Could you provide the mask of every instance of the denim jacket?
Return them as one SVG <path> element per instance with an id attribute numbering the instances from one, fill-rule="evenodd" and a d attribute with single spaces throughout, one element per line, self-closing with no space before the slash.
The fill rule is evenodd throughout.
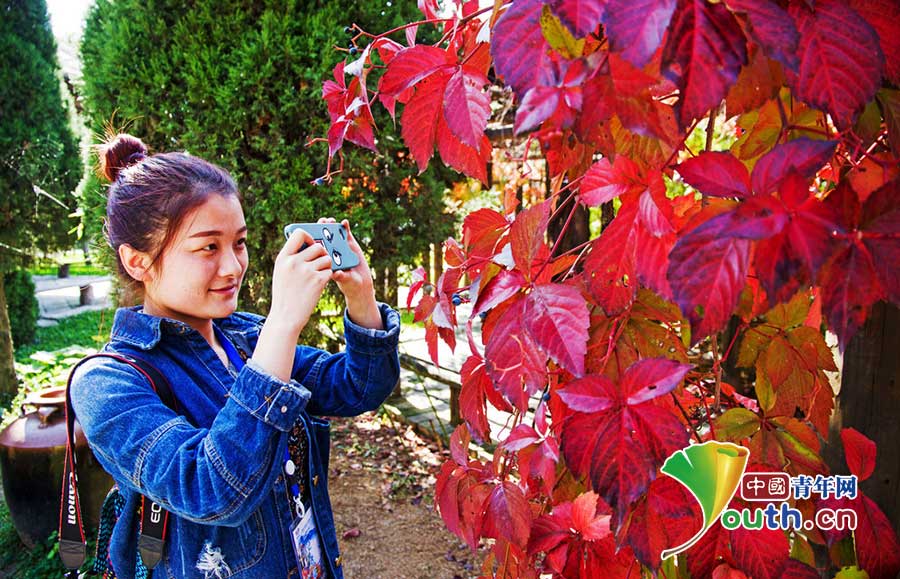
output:
<path id="1" fill-rule="evenodd" d="M 298 576 L 290 537 L 291 511 L 282 471 L 288 433 L 298 419 L 303 423 L 309 437 L 309 485 L 313 512 L 331 579 L 342 579 L 341 558 L 328 494 L 329 422 L 320 416 L 352 416 L 377 408 L 392 391 L 399 377 L 398 346 L 400 315 L 385 305 L 379 304 L 385 330 L 365 329 L 344 316 L 346 348 L 338 355 L 302 345 L 296 348 L 290 383 L 281 382 L 251 362 L 233 376 L 201 335 L 183 322 L 143 314 L 140 307 L 118 309 L 106 351 L 138 356 L 153 364 L 167 377 L 179 405 L 180 414 L 165 406 L 139 371 L 114 359 L 100 358 L 85 363 L 74 375 L 70 394 L 77 418 L 99 463 L 114 477 L 127 504 L 113 531 L 109 553 L 119 579 L 133 579 L 136 567 L 139 494 L 152 498 L 170 512 L 165 553 L 153 577 L 185 579 L 278 579 Z M 214 322 L 243 354 L 253 354 L 264 319 L 250 313 L 236 313 Z"/>

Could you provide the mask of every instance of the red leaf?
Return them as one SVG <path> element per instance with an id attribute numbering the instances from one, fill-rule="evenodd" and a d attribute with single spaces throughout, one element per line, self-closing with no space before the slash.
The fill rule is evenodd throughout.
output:
<path id="1" fill-rule="evenodd" d="M 731 532 L 731 545 L 737 567 L 744 571 L 748 576 L 757 579 L 780 579 L 782 571 L 788 560 L 790 549 L 790 543 L 782 530 L 772 530 L 765 527 L 758 529 L 746 529 L 741 526 Z"/>
<path id="2" fill-rule="evenodd" d="M 837 141 L 814 141 L 804 137 L 777 145 L 757 162 L 751 175 L 752 188 L 756 195 L 762 195 L 770 193 L 779 189 L 783 181 L 792 171 L 807 179 L 812 178 L 821 167 L 830 160 L 834 153 Z"/>
<path id="3" fill-rule="evenodd" d="M 483 208 L 467 214 L 463 222 L 463 242 L 469 255 L 485 258 L 491 257 L 495 254 L 496 244 L 509 224 L 504 216 L 495 210 L 488 208 Z"/>
<path id="4" fill-rule="evenodd" d="M 483 88 L 489 81 L 483 74 L 467 67 L 458 67 L 448 80 L 445 88 L 443 110 L 444 118 L 452 133 L 464 144 L 477 150 L 481 145 L 488 119 L 490 115 L 490 98 Z"/>
<path id="5" fill-rule="evenodd" d="M 745 13 L 750 23 L 750 37 L 762 47 L 767 55 L 783 64 L 786 68 L 796 70 L 799 64 L 799 60 L 796 53 L 799 40 L 799 34 L 789 14 L 775 2 L 771 0 L 726 0 L 726 5 L 732 10 L 739 13 Z"/>
<path id="6" fill-rule="evenodd" d="M 600 205 L 631 191 L 640 192 L 648 187 L 641 176 L 639 167 L 624 155 L 617 155 L 612 165 L 607 158 L 602 158 L 592 165 L 585 175 L 580 188 L 580 198 L 583 203 L 589 206 L 595 206 Z"/>
<path id="7" fill-rule="evenodd" d="M 570 100 L 577 97 L 578 109 L 580 109 L 581 89 L 577 88 L 536 86 L 528 90 L 517 109 L 514 128 L 516 135 L 532 130 L 552 117 L 560 110 L 564 109 L 561 116 L 565 118 L 567 122 L 561 123 L 561 128 L 567 128 L 574 120 L 576 110 L 567 104 Z"/>
<path id="8" fill-rule="evenodd" d="M 858 516 L 858 525 L 855 531 L 855 536 L 859 566 L 869 574 L 870 579 L 890 579 L 896 577 L 900 569 L 900 545 L 891 523 L 874 501 L 865 496 L 861 496 L 854 502 Z"/>
<path id="9" fill-rule="evenodd" d="M 727 213 L 707 221 L 677 241 L 669 257 L 668 279 L 676 302 L 690 321 L 693 329 L 691 337 L 694 343 L 724 327 L 735 308 L 746 280 L 751 241 L 727 237 L 732 218 Z"/>
<path id="10" fill-rule="evenodd" d="M 745 166 L 729 152 L 712 152 L 704 151 L 697 156 L 686 160 L 677 167 L 679 173 L 687 183 L 705 195 L 720 197 L 736 197 L 743 198 L 751 195 L 750 177 Z"/>
<path id="11" fill-rule="evenodd" d="M 515 134 L 519 134 L 532 130 L 553 115 L 559 105 L 560 99 L 560 91 L 555 87 L 548 87 L 538 86 L 528 90 L 517 109 L 514 127 Z"/>
<path id="12" fill-rule="evenodd" d="M 609 58 L 609 67 L 611 83 L 615 109 L 622 126 L 635 134 L 665 141 L 672 141 L 677 132 L 671 107 L 653 99 L 661 91 L 671 92 L 675 87 L 667 87 L 659 77 L 650 75 L 621 57 L 616 53 L 610 53 Z M 598 118 L 592 116 L 587 117 L 595 122 L 607 120 L 601 116 L 605 114 L 602 103 Z M 599 88 L 602 97 L 608 89 Z"/>
<path id="13" fill-rule="evenodd" d="M 860 14 L 877 31 L 880 41 L 880 45 L 885 56 L 885 76 L 895 85 L 900 85 L 900 21 L 896 16 L 897 6 L 895 0 L 850 0 L 850 6 Z"/>
<path id="14" fill-rule="evenodd" d="M 626 403 L 630 405 L 640 404 L 671 392 L 683 379 L 692 366 L 688 364 L 683 364 L 664 358 L 651 358 L 638 361 L 629 367 L 620 381 L 619 387 L 627 396 Z"/>
<path id="15" fill-rule="evenodd" d="M 519 0 L 510 5 L 494 25 L 491 49 L 495 70 L 503 79 L 520 96 L 538 84 L 538 76 L 549 45 L 543 35 L 540 20 L 543 4 L 542 0 Z"/>
<path id="16" fill-rule="evenodd" d="M 541 437 L 532 427 L 524 424 L 521 424 L 512 430 L 505 440 L 500 444 L 504 449 L 515 452 L 534 444 L 538 442 Z"/>
<path id="17" fill-rule="evenodd" d="M 461 466 L 467 466 L 469 462 L 468 455 L 468 447 L 470 443 L 470 434 L 466 426 L 460 425 L 453 432 L 450 439 L 450 446 L 451 456 L 456 463 Z"/>
<path id="18" fill-rule="evenodd" d="M 486 135 L 482 135 L 480 147 L 476 149 L 461 142 L 452 134 L 442 116 L 438 122 L 437 145 L 442 161 L 460 172 L 486 183 L 487 179 L 486 164 L 491 157 L 492 151 L 491 143 Z"/>
<path id="19" fill-rule="evenodd" d="M 521 489 L 516 485 L 507 480 L 493 488 L 488 501 L 484 529 L 485 535 L 497 538 L 501 537 L 524 550 L 527 545 L 533 519 L 529 505 Z"/>
<path id="20" fill-rule="evenodd" d="M 333 156 L 342 147 L 344 139 L 376 152 L 373 127 L 374 123 L 369 104 L 368 93 L 358 77 L 353 77 L 349 85 L 345 85 L 344 71 L 345 67 L 342 61 L 333 70 L 334 81 L 324 81 L 322 93 L 323 97 L 326 101 L 332 124 L 328 131 L 329 155 Z"/>
<path id="21" fill-rule="evenodd" d="M 856 499 L 843 498 L 839 499 L 832 498 L 816 501 L 816 507 L 819 512 L 824 508 L 852 510 L 856 515 L 856 528 L 853 532 L 859 568 L 867 572 L 871 579 L 894 579 L 900 571 L 900 543 L 890 521 L 874 501 L 861 493 Z M 850 531 L 822 530 L 829 546 L 847 536 Z"/>
<path id="22" fill-rule="evenodd" d="M 652 401 L 653 396 L 670 391 L 689 367 L 663 359 L 642 360 L 627 369 L 619 386 L 601 376 L 593 375 L 570 382 L 559 392 L 561 399 L 576 412 L 564 422 L 562 429 L 562 450 L 571 471 L 578 475 L 588 475 L 593 488 L 614 507 L 619 523 L 624 518 L 629 505 L 646 491 L 665 459 L 673 452 L 684 447 L 688 441 L 687 431 L 675 414 Z M 658 382 L 658 387 L 652 391 L 650 380 Z"/>
<path id="23" fill-rule="evenodd" d="M 485 523 L 487 503 L 491 492 L 491 487 L 478 481 L 470 476 L 461 480 L 458 489 L 457 501 L 460 521 L 460 532 L 456 534 L 464 539 L 472 551 L 476 549 L 482 534 L 482 529 Z"/>
<path id="24" fill-rule="evenodd" d="M 820 270 L 818 280 L 822 288 L 823 308 L 831 328 L 838 336 L 842 349 L 865 320 L 870 306 L 880 299 L 889 299 L 895 302 L 900 301 L 900 278 L 896 270 L 896 264 L 900 258 L 900 179 L 895 179 L 870 195 L 862 207 L 855 192 L 842 182 L 826 201 L 840 216 L 840 246 L 836 254 Z"/>
<path id="25" fill-rule="evenodd" d="M 722 564 L 714 569 L 712 575 L 712 579 L 748 579 L 746 575 L 742 572 L 732 568 L 726 564 Z"/>
<path id="26" fill-rule="evenodd" d="M 856 475 L 861 482 L 869 478 L 874 470 L 876 457 L 876 446 L 874 442 L 853 428 L 844 428 L 841 432 L 841 438 L 843 443 L 846 461 L 850 470 L 851 474 Z"/>
<path id="27" fill-rule="evenodd" d="M 780 578 L 783 579 L 820 579 L 821 576 L 817 569 L 810 566 L 795 559 L 788 559 L 787 563 L 782 571 Z"/>
<path id="28" fill-rule="evenodd" d="M 637 227 L 637 233 L 635 249 L 635 260 L 634 267 L 639 281 L 645 286 L 651 289 L 660 296 L 668 299 L 672 299 L 672 292 L 666 277 L 669 262 L 668 257 L 676 241 L 676 237 L 674 233 L 658 236 L 654 236 L 645 226 Z M 642 196 L 642 200 L 651 195 L 646 191 Z M 665 209 L 669 208 L 670 202 L 665 200 Z"/>
<path id="29" fill-rule="evenodd" d="M 611 50 L 618 52 L 628 61 L 640 68 L 648 63 L 662 41 L 676 6 L 677 0 L 609 0 L 605 18 L 606 31 L 610 41 Z"/>
<path id="30" fill-rule="evenodd" d="M 522 411 L 526 410 L 529 396 L 545 386 L 547 379 L 547 371 L 546 367 L 547 355 L 543 352 L 524 327 L 525 299 L 519 299 L 503 313 L 492 332 L 485 349 L 485 363 L 489 374 L 506 398 L 517 408 Z"/>
<path id="31" fill-rule="evenodd" d="M 472 316 L 476 316 L 483 312 L 487 311 L 517 294 L 526 284 L 525 278 L 517 271 L 502 270 L 489 282 L 487 287 L 480 290 L 473 308 Z"/>
<path id="32" fill-rule="evenodd" d="M 637 245 L 639 225 L 637 203 L 631 203 L 623 205 L 611 223 L 592 244 L 591 251 L 585 262 L 585 268 L 588 278 L 590 292 L 608 315 L 615 315 L 625 310 L 633 302 L 638 286 L 635 270 L 635 253 Z"/>
<path id="33" fill-rule="evenodd" d="M 544 239 L 549 218 L 549 204 L 545 202 L 529 208 L 518 214 L 510 229 L 510 238 L 512 254 L 517 268 L 524 274 L 526 278 L 530 279 L 532 266 L 542 247 L 546 245 Z"/>
<path id="34" fill-rule="evenodd" d="M 416 85 L 437 72 L 444 72 L 455 64 L 455 59 L 453 55 L 442 49 L 426 45 L 416 45 L 400 51 L 392 58 L 379 82 L 379 92 L 395 97 L 404 91 Z"/>
<path id="35" fill-rule="evenodd" d="M 864 105 L 873 98 L 880 85 L 884 66 L 884 59 L 877 34 L 865 20 L 843 0 L 816 0 L 814 12 L 801 3 L 793 3 L 788 7 L 800 33 L 800 65 L 798 74 L 788 74 L 788 82 L 796 96 L 803 101 L 829 113 L 840 130 L 849 129 Z"/>
<path id="36" fill-rule="evenodd" d="M 573 503 L 567 502 L 555 505 L 552 513 L 538 518 L 535 522 L 528 550 L 530 554 L 541 552 L 547 553 L 544 563 L 546 570 L 554 572 L 554 577 L 565 577 L 569 579 L 592 579 L 599 576 L 608 579 L 623 579 L 640 575 L 634 563 L 634 556 L 627 547 L 618 551 L 609 528 L 609 516 L 596 506 L 600 501 L 594 493 L 589 492 L 578 496 Z"/>
<path id="37" fill-rule="evenodd" d="M 638 214 L 641 225 L 652 237 L 662 237 L 675 232 L 674 215 L 670 200 L 666 197 L 665 188 L 661 173 L 655 170 L 654 175 L 656 182 L 640 195 L 638 199 Z"/>
<path id="38" fill-rule="evenodd" d="M 419 9 L 426 19 L 434 19 L 439 17 L 440 7 L 439 9 L 438 0 L 418 0 L 417 4 Z"/>
<path id="39" fill-rule="evenodd" d="M 515 428 L 501 445 L 504 449 L 518 453 L 518 464 L 520 476 L 528 482 L 531 488 L 539 489 L 547 495 L 551 495 L 556 478 L 556 464 L 559 459 L 559 449 L 557 439 L 552 436 L 544 438 L 528 425 L 521 424 Z"/>
<path id="40" fill-rule="evenodd" d="M 768 296 L 770 307 L 776 303 L 788 301 L 801 287 L 809 285 L 818 269 L 831 255 L 835 245 L 832 234 L 836 227 L 836 218 L 833 209 L 810 194 L 807 180 L 793 173 L 782 183 L 780 194 L 785 199 L 787 220 L 780 233 L 758 242 L 754 255 L 754 268 Z"/>
<path id="41" fill-rule="evenodd" d="M 604 11 L 605 0 L 551 0 L 548 4 L 553 12 L 567 28 L 571 31 L 575 38 L 584 38 L 596 30 Z"/>
<path id="42" fill-rule="evenodd" d="M 420 173 L 425 171 L 433 154 L 437 132 L 438 124 L 442 114 L 442 99 L 447 76 L 443 74 L 427 80 L 416 89 L 415 95 L 406 105 L 401 116 L 401 135 L 417 164 Z"/>
<path id="43" fill-rule="evenodd" d="M 422 297 L 416 308 L 414 316 L 414 322 L 422 322 L 430 317 L 437 303 L 437 300 L 434 296 L 425 294 Z"/>
<path id="44" fill-rule="evenodd" d="M 677 85 L 680 91 L 679 100 L 675 107 L 679 122 L 682 127 L 688 126 L 692 120 L 700 117 L 723 100 L 730 86 L 736 82 L 742 65 L 747 62 L 746 41 L 735 17 L 721 4 L 711 4 L 704 0 L 679 0 L 663 52 L 662 73 Z"/>
<path id="45" fill-rule="evenodd" d="M 464 363 L 461 369 L 461 388 L 459 399 L 461 416 L 465 419 L 474 436 L 480 441 L 485 442 L 490 440 L 490 429 L 486 414 L 486 399 L 499 410 L 506 412 L 511 412 L 512 408 L 507 401 L 502 398 L 487 373 L 483 358 L 479 355 L 473 353 Z"/>
<path id="46" fill-rule="evenodd" d="M 696 500 L 685 487 L 670 477 L 660 477 L 651 484 L 646 497 L 639 501 L 632 512 L 625 529 L 626 539 L 640 562 L 654 570 L 658 569 L 661 562 L 661 554 L 664 549 L 682 544 L 693 536 L 702 526 L 702 515 L 698 509 Z"/>
<path id="47" fill-rule="evenodd" d="M 873 257 L 878 277 L 889 300 L 896 304 L 900 304 L 900 270 L 897 266 L 900 261 L 900 178 L 896 178 L 869 195 L 862 207 L 861 224 L 860 229 L 864 231 L 862 241 Z"/>
<path id="48" fill-rule="evenodd" d="M 560 366 L 576 376 L 584 375 L 584 361 L 588 337 L 589 315 L 585 299 L 576 288 L 559 284 L 535 285 L 526 298 L 523 323 L 534 341 Z"/>
<path id="49" fill-rule="evenodd" d="M 697 578 L 710 577 L 716 567 L 723 563 L 734 566 L 734 561 L 729 547 L 730 533 L 722 527 L 720 522 L 716 521 L 698 541 L 695 545 L 687 551 L 688 570 L 691 576 Z"/>
<path id="50" fill-rule="evenodd" d="M 465 475 L 466 469 L 457 465 L 451 461 L 444 462 L 436 479 L 435 494 L 435 500 L 445 524 L 449 530 L 461 537 L 460 520 L 460 515 L 458 503 L 458 490 L 460 481 Z"/>

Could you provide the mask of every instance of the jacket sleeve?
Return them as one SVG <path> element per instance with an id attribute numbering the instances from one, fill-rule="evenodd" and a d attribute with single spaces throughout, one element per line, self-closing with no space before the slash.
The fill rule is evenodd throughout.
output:
<path id="1" fill-rule="evenodd" d="M 248 365 L 241 370 L 224 406 L 208 429 L 195 427 L 164 404 L 143 375 L 128 365 L 105 358 L 83 364 L 73 378 L 70 395 L 77 417 L 97 459 L 116 481 L 152 499 L 174 514 L 198 523 L 237 526 L 256 510 L 279 472 L 275 467 L 286 443 L 286 434 L 309 402 L 311 392 L 297 382 L 285 383 Z"/>
<path id="2" fill-rule="evenodd" d="M 346 347 L 341 353 L 333 354 L 303 346 L 299 347 L 294 364 L 292 378 L 307 387 L 312 393 L 307 410 L 310 414 L 332 416 L 354 416 L 377 408 L 390 394 L 399 379 L 400 370 L 398 350 L 400 327 L 400 314 L 385 304 L 379 304 L 384 330 L 376 330 L 362 327 L 353 322 L 345 311 L 344 322 Z"/>

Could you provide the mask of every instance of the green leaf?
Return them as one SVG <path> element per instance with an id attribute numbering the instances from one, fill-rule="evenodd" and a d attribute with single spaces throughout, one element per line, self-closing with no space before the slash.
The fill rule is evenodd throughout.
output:
<path id="1" fill-rule="evenodd" d="M 722 440 L 735 442 L 751 436 L 759 431 L 760 425 L 759 417 L 753 412 L 744 408 L 731 408 L 715 420 L 715 428 L 717 439 Z"/>

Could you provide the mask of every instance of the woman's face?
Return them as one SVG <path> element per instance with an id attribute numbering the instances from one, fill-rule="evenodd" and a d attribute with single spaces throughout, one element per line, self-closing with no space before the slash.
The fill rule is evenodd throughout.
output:
<path id="1" fill-rule="evenodd" d="M 240 201 L 233 195 L 211 194 L 207 201 L 187 214 L 171 242 L 157 262 L 150 279 L 145 285 L 144 311 L 149 314 L 178 320 L 198 328 L 212 319 L 227 317 L 236 310 L 238 294 L 248 263 L 246 244 L 247 229 Z"/>

